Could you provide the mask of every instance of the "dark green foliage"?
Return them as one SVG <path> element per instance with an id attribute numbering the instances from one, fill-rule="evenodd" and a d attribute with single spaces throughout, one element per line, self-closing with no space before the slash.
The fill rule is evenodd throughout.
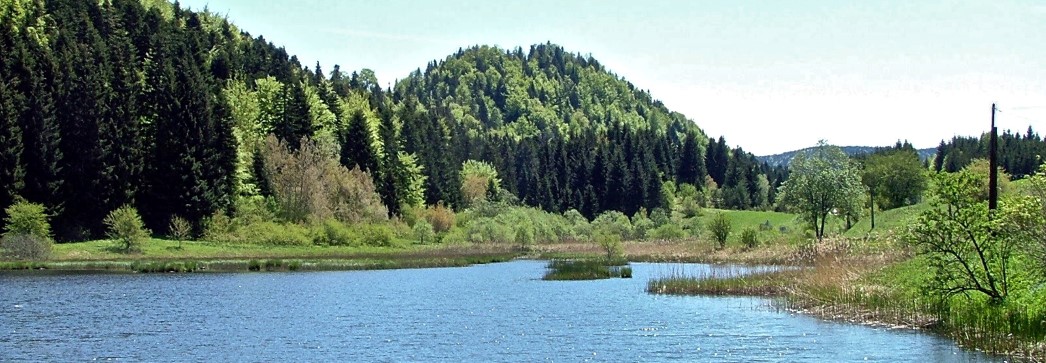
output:
<path id="1" fill-rule="evenodd" d="M 338 133 L 339 141 L 341 145 L 340 156 L 340 160 L 341 164 L 348 168 L 358 167 L 362 170 L 374 174 L 377 170 L 377 157 L 372 147 L 373 142 L 373 138 L 364 115 L 362 111 L 357 110 L 349 119 L 347 123 Z"/>
<path id="2" fill-rule="evenodd" d="M 1006 171 L 1015 179 L 1021 179 L 1035 173 L 1041 160 L 1046 156 L 1046 141 L 1029 126 L 1025 133 L 1016 132 L 1009 130 L 1002 132 L 999 136 L 998 150 L 999 154 L 999 166 Z M 966 167 L 972 161 L 976 159 L 988 159 L 989 138 L 987 133 L 978 137 L 961 137 L 957 136 L 946 143 L 943 139 L 938 147 L 932 164 L 935 171 L 956 172 Z"/>

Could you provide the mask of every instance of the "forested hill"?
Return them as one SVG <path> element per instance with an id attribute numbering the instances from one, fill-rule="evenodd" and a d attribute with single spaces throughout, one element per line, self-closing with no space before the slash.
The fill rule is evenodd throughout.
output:
<path id="1" fill-rule="evenodd" d="M 319 64 L 306 68 L 282 48 L 240 30 L 221 17 L 190 11 L 161 0 L 0 0 L 0 207 L 21 199 L 46 205 L 59 240 L 100 238 L 106 213 L 124 205 L 136 206 L 154 233 L 163 234 L 174 216 L 186 218 L 199 234 L 210 217 L 266 208 L 283 220 L 304 221 L 301 210 L 320 210 L 319 217 L 357 221 L 439 202 L 459 208 L 467 207 L 481 188 L 490 199 L 522 202 L 554 211 L 578 210 L 590 218 L 607 209 L 631 213 L 665 206 L 678 192 L 711 205 L 742 208 L 769 206 L 781 173 L 771 173 L 750 154 L 707 137 L 696 125 L 606 69 L 593 58 L 576 55 L 550 43 L 511 50 L 480 46 L 460 51 L 413 74 L 389 89 L 380 88 L 370 70 L 344 72 L 336 65 L 325 73 Z M 465 176 L 465 165 L 500 177 L 478 186 Z M 288 199 L 289 192 L 313 193 Z"/>
<path id="2" fill-rule="evenodd" d="M 796 150 L 773 155 L 757 156 L 758 161 L 774 166 L 783 166 L 787 167 L 792 159 L 797 153 L 806 152 L 815 148 L 805 148 L 807 149 Z M 848 155 L 853 156 L 864 154 L 870 154 L 878 150 L 883 149 L 883 147 L 861 146 L 844 146 L 840 148 Z M 921 160 L 925 161 L 933 157 L 937 150 L 934 148 L 916 149 Z"/>

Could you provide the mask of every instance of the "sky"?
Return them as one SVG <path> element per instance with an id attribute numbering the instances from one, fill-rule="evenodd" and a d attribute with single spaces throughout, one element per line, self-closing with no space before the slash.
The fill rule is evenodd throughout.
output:
<path id="1" fill-rule="evenodd" d="M 262 35 L 312 68 L 318 60 L 326 73 L 337 63 L 344 70 L 373 69 L 382 85 L 389 85 L 433 60 L 442 60 L 459 49 L 475 45 L 494 45 L 507 49 L 548 42 L 563 46 L 569 52 L 591 55 L 607 68 L 695 122 L 711 137 L 724 136 L 728 143 L 762 156 L 813 146 L 821 139 L 837 145 L 883 146 L 906 139 L 918 147 L 934 147 L 944 138 L 979 135 L 990 127 L 992 102 L 998 103 L 997 127 L 1023 132 L 1031 125 L 1041 135 L 1046 129 L 1046 0 L 940 1 L 935 0 L 805 1 L 766 1 L 464 0 L 442 1 L 388 0 L 181 0 L 182 6 L 222 14 L 251 35 Z"/>

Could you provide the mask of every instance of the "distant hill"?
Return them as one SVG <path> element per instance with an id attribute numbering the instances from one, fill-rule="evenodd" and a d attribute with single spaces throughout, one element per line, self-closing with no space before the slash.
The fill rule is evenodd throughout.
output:
<path id="1" fill-rule="evenodd" d="M 772 166 L 788 166 L 793 157 L 798 153 L 811 150 L 813 147 L 791 151 L 773 155 L 755 157 L 761 162 L 765 162 Z M 840 148 L 847 154 L 851 156 L 873 152 L 880 147 L 864 146 L 844 146 Z M 917 149 L 921 160 L 926 160 L 934 156 L 936 152 L 936 148 Z"/>

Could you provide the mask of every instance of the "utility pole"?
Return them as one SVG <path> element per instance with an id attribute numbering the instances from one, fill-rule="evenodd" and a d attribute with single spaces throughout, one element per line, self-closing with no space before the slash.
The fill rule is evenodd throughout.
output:
<path id="1" fill-rule="evenodd" d="M 996 104 L 992 103 L 991 130 L 989 148 L 989 215 L 997 209 L 998 199 L 998 182 L 997 159 L 997 129 L 995 125 Z"/>

